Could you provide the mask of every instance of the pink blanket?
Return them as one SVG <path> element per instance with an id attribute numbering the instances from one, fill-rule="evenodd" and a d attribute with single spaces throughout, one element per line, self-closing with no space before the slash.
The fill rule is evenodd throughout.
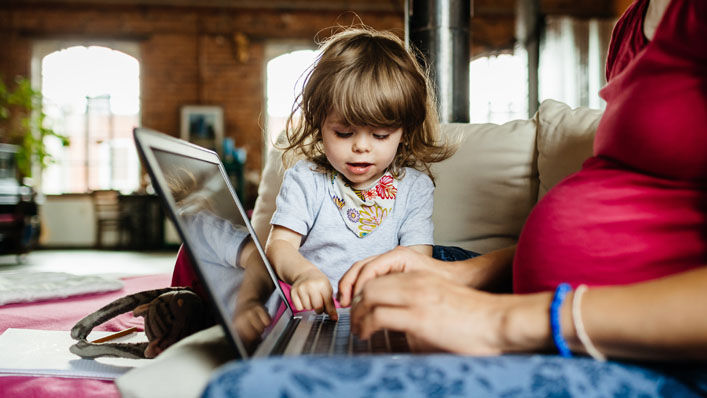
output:
<path id="1" fill-rule="evenodd" d="M 171 274 L 154 275 L 124 278 L 125 286 L 122 290 L 107 293 L 83 295 L 69 298 L 31 303 L 12 304 L 0 307 L 0 334 L 8 328 L 24 328 L 50 330 L 70 330 L 76 322 L 88 314 L 120 297 L 140 291 L 170 286 Z M 120 397 L 119 392 L 112 381 L 74 378 L 46 377 L 6 376 L 0 375 L 0 397 L 62 397 L 71 398 L 94 397 Z M 93 329 L 104 331 L 118 331 L 135 325 L 142 331 L 142 318 L 134 318 L 127 312 Z"/>

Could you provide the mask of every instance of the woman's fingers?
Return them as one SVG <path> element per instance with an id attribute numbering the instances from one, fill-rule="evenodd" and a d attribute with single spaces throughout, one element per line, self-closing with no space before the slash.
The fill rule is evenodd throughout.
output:
<path id="1" fill-rule="evenodd" d="M 339 291 L 338 296 L 340 304 L 345 307 L 350 305 L 353 295 L 352 291 L 354 283 L 356 282 L 359 277 L 360 270 L 371 260 L 379 256 L 375 256 L 371 256 L 365 259 L 355 262 L 346 272 L 341 278 L 339 282 Z"/>
<path id="2" fill-rule="evenodd" d="M 376 256 L 370 257 L 356 263 L 349 270 L 340 281 L 339 286 L 339 290 L 340 294 L 339 299 L 342 306 L 348 306 L 353 296 L 357 295 L 368 281 L 393 272 L 402 272 L 405 268 L 405 261 L 404 257 L 412 250 L 400 246 L 390 251 Z"/>
<path id="3" fill-rule="evenodd" d="M 412 329 L 417 320 L 415 315 L 410 307 L 376 307 L 376 308 L 360 320 L 357 325 L 355 331 L 361 339 L 369 339 L 373 333 L 382 329 L 386 329 L 405 332 Z"/>
<path id="4" fill-rule="evenodd" d="M 413 348 L 419 350 L 441 350 L 478 355 L 495 355 L 503 352 L 504 342 L 501 338 L 503 325 L 503 315 L 513 304 L 509 298 L 479 292 L 433 273 L 415 272 L 390 274 L 369 281 L 361 292 L 351 310 L 352 330 L 362 338 L 367 340 L 376 330 L 389 329 L 406 332 L 411 338 Z"/>
<path id="5" fill-rule="evenodd" d="M 419 298 L 418 297 L 421 288 L 420 284 L 424 283 L 424 279 L 416 273 L 409 274 L 395 274 L 383 276 L 372 280 L 356 295 L 361 299 L 351 308 L 351 317 L 352 325 L 360 325 L 364 318 L 368 317 L 374 313 L 376 308 L 383 307 L 396 307 L 400 308 L 413 306 Z"/>
<path id="6" fill-rule="evenodd" d="M 419 353 L 440 351 L 439 350 L 436 345 L 432 344 L 431 343 L 412 334 L 408 333 L 406 335 L 406 339 L 411 352 L 415 352 Z"/>

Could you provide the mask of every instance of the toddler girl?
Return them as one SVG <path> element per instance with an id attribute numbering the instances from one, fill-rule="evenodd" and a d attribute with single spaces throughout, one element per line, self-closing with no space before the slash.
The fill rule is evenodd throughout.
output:
<path id="1" fill-rule="evenodd" d="M 296 310 L 326 311 L 332 318 L 337 319 L 333 295 L 340 278 L 354 262 L 393 249 L 400 244 L 431 256 L 433 241 L 432 209 L 434 187 L 429 168 L 430 164 L 451 156 L 450 148 L 441 140 L 432 89 L 426 74 L 413 55 L 395 34 L 367 29 L 349 29 L 334 35 L 323 44 L 322 53 L 307 76 L 293 112 L 288 119 L 283 158 L 286 167 L 298 156 L 305 158 L 286 171 L 276 203 L 277 208 L 271 220 L 272 227 L 266 246 L 266 253 L 282 281 L 291 284 L 291 301 Z M 299 118 L 295 117 L 296 110 L 302 111 Z"/>

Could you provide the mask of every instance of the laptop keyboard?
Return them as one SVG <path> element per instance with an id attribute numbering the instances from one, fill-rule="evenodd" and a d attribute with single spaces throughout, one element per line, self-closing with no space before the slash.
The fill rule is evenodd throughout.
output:
<path id="1" fill-rule="evenodd" d="M 310 331 L 303 349 L 304 354 L 336 355 L 341 354 L 360 354 L 375 353 L 408 352 L 409 348 L 404 333 L 382 330 L 375 333 L 367 340 L 361 340 L 350 332 L 350 314 L 346 312 L 341 312 L 338 321 L 334 321 L 324 314 L 318 315 L 314 318 L 314 323 Z"/>

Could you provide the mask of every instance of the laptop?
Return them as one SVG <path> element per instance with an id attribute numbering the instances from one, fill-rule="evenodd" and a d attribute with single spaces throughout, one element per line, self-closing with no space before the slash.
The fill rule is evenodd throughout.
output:
<path id="1" fill-rule="evenodd" d="M 409 351 L 404 334 L 385 330 L 379 331 L 367 340 L 360 340 L 350 332 L 349 308 L 338 308 L 339 321 L 333 321 L 326 315 L 310 311 L 295 313 L 285 297 L 274 269 L 268 261 L 220 160 L 216 152 L 147 128 L 134 128 L 134 139 L 142 162 L 151 177 L 153 186 L 178 232 L 195 268 L 195 272 L 203 286 L 210 304 L 238 358 L 246 358 L 276 355 L 298 355 L 305 354 L 342 355 Z"/>

